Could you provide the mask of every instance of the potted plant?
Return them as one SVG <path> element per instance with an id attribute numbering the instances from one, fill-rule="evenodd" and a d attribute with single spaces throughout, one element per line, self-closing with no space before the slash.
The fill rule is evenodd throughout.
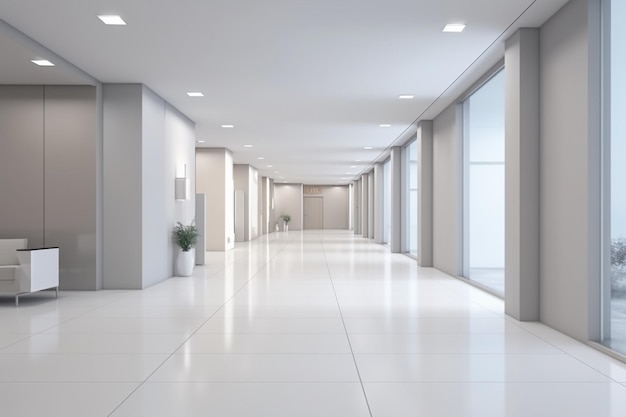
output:
<path id="1" fill-rule="evenodd" d="M 177 224 L 174 228 L 172 234 L 175 242 L 181 250 L 178 254 L 177 261 L 177 270 L 178 276 L 189 276 L 192 274 L 195 262 L 195 254 L 192 249 L 195 247 L 197 240 L 198 232 L 196 227 L 193 223 L 189 225 L 184 225 L 180 222 L 177 222 Z"/>
<path id="2" fill-rule="evenodd" d="M 284 224 L 284 231 L 288 231 L 288 224 L 291 219 L 290 215 L 286 214 L 284 214 L 279 217 L 283 220 Z"/>

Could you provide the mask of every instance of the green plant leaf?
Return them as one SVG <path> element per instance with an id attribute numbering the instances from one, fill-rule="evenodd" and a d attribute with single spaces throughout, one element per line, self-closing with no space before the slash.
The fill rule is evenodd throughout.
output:
<path id="1" fill-rule="evenodd" d="M 184 225 L 180 222 L 177 222 L 177 224 L 174 228 L 172 234 L 175 242 L 181 249 L 183 251 L 187 252 L 196 245 L 197 241 L 198 232 L 196 226 L 193 224 L 188 225 Z"/>

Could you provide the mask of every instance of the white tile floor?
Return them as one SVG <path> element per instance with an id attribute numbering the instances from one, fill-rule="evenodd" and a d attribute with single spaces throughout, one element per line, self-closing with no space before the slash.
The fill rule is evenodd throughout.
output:
<path id="1" fill-rule="evenodd" d="M 538 323 L 519 323 L 503 315 L 503 301 L 435 270 L 418 268 L 414 260 L 402 255 L 393 255 L 384 247 L 342 231 L 299 232 L 273 234 L 239 246 L 232 252 L 209 254 L 209 265 L 197 268 L 192 278 L 174 278 L 143 291 L 62 292 L 58 300 L 45 293 L 23 298 L 18 309 L 11 299 L 0 299 L 0 415 L 10 417 L 45 416 L 97 416 L 326 417 L 400 417 L 407 416 L 452 417 L 626 416 L 626 365 Z"/>

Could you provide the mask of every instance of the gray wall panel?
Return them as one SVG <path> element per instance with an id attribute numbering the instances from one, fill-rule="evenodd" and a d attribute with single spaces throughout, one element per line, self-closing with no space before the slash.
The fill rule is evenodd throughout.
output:
<path id="1" fill-rule="evenodd" d="M 43 130 L 44 121 L 43 86 L 0 86 L 0 234 L 0 238 L 27 238 L 30 247 L 42 246 L 44 235 L 43 189 L 44 163 Z"/>
<path id="2" fill-rule="evenodd" d="M 535 321 L 539 319 L 539 161 L 539 29 L 522 29 L 507 40 L 505 59 L 506 116 L 505 177 L 506 206 L 505 287 L 506 313 L 519 320 L 530 320 Z"/>
<path id="3" fill-rule="evenodd" d="M 97 138 L 96 88 L 91 86 L 45 86 L 45 246 L 59 246 L 60 289 L 93 290 L 97 289 L 96 268 L 96 199 L 97 195 L 96 180 L 97 169 L 96 162 Z"/>
<path id="4" fill-rule="evenodd" d="M 134 85 L 120 84 L 108 84 L 103 86 L 103 129 L 104 133 L 103 148 L 103 191 L 104 195 L 103 208 L 103 287 L 118 289 L 140 289 L 142 285 L 142 236 L 141 232 L 142 220 L 142 175 L 141 171 L 142 107 L 142 87 L 139 83 Z"/>
<path id="5" fill-rule="evenodd" d="M 462 233 L 462 179 L 461 175 L 462 163 L 462 144 L 460 132 L 462 122 L 457 105 L 451 105 L 433 121 L 433 266 L 451 275 L 457 276 L 461 275 L 462 255 L 461 239 Z"/>
<path id="6" fill-rule="evenodd" d="M 599 261 L 597 252 L 600 244 L 596 229 L 599 218 L 599 173 L 597 148 L 600 143 L 598 132 L 591 134 L 590 112 L 594 112 L 598 104 L 590 93 L 590 89 L 597 81 L 590 78 L 590 63 L 594 66 L 589 56 L 590 49 L 598 49 L 599 45 L 590 45 L 590 10 L 595 1 L 572 0 L 540 29 L 540 75 L 541 79 L 540 102 L 541 115 L 540 134 L 540 213 L 541 219 L 540 242 L 540 292 L 541 296 L 540 311 L 541 321 L 579 340 L 588 341 L 590 328 L 600 324 L 590 322 L 589 317 L 598 314 L 590 305 L 591 284 L 600 281 Z"/>

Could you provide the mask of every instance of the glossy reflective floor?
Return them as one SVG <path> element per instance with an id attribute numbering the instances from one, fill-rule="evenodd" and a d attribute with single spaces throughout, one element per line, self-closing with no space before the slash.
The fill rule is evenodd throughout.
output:
<path id="1" fill-rule="evenodd" d="M 192 278 L 173 278 L 143 291 L 61 292 L 58 301 L 45 294 L 24 298 L 16 309 L 9 298 L 0 301 L 0 416 L 109 416 L 345 417 L 449 417 L 564 416 L 597 417 L 626 415 L 626 365 L 537 323 L 520 323 L 504 316 L 502 301 L 439 271 L 418 268 L 414 260 L 345 232 L 289 232 L 238 245 L 234 252 L 210 254 L 208 266 L 196 268 Z"/>

